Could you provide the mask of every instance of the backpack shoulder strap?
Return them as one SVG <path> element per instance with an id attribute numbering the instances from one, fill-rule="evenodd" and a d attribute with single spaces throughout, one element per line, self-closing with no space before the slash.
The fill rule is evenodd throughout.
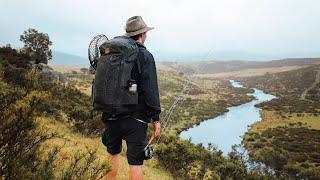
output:
<path id="1" fill-rule="evenodd" d="M 136 62 L 138 67 L 138 73 L 141 74 L 141 63 L 140 59 L 142 58 L 142 54 L 140 49 L 138 46 L 138 54 Z"/>

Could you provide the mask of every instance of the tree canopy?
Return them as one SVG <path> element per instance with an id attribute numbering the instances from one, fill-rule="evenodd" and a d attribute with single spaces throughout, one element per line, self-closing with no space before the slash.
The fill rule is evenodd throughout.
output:
<path id="1" fill-rule="evenodd" d="M 38 30 L 31 28 L 27 29 L 29 30 L 24 31 L 24 32 L 20 37 L 20 42 L 21 40 L 24 44 L 24 49 L 22 49 L 32 56 L 36 64 L 42 63 L 47 64 L 48 60 L 52 59 L 52 52 L 49 46 L 53 45 L 52 44 L 48 35 L 49 34 L 38 32 Z"/>

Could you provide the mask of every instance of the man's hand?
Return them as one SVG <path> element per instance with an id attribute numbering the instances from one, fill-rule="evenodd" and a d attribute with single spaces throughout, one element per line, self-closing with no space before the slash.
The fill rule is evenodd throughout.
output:
<path id="1" fill-rule="evenodd" d="M 160 135 L 161 127 L 161 123 L 158 121 L 157 121 L 153 123 L 153 135 L 154 137 L 158 137 Z"/>

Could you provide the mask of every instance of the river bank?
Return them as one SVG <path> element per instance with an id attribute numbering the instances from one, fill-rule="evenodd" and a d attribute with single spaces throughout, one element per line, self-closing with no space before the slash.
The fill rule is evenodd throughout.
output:
<path id="1" fill-rule="evenodd" d="M 232 149 L 232 145 L 240 144 L 242 140 L 242 136 L 248 131 L 248 127 L 253 123 L 261 120 L 260 113 L 261 109 L 255 107 L 255 105 L 275 98 L 273 95 L 266 94 L 262 91 L 258 89 L 252 89 L 255 91 L 252 93 L 248 93 L 248 96 L 254 97 L 254 100 L 240 105 L 229 107 L 227 112 L 221 115 L 214 118 L 209 119 L 201 123 L 197 126 L 191 128 L 185 131 L 181 132 L 180 137 L 183 139 L 187 139 L 191 138 L 191 142 L 196 144 L 200 143 L 207 147 L 209 143 L 215 145 L 223 151 L 224 155 L 227 155 Z M 235 88 L 244 88 L 241 84 L 231 80 L 230 83 Z"/>
<path id="2" fill-rule="evenodd" d="M 274 169 L 277 174 L 284 174 L 293 179 L 320 179 L 320 119 L 320 107 L 319 90 L 320 84 L 318 80 L 320 69 L 320 65 L 271 75 L 269 74 L 263 76 L 252 78 L 244 78 L 238 79 L 247 86 L 260 88 L 267 92 L 277 95 L 280 98 L 264 103 L 258 105 L 263 109 L 262 114 L 262 120 L 254 124 L 246 134 L 243 141 L 252 161 L 259 161 Z"/>
<path id="3" fill-rule="evenodd" d="M 184 101 L 175 109 L 167 130 L 164 132 L 160 142 L 155 147 L 156 156 L 159 160 L 160 165 L 178 179 L 275 179 L 273 175 L 260 171 L 254 171 L 248 168 L 247 160 L 236 152 L 224 157 L 222 151 L 212 146 L 205 147 L 200 144 L 195 144 L 190 141 L 179 138 L 179 132 L 214 117 L 220 116 L 229 111 L 228 107 L 235 106 L 247 103 L 253 100 L 254 96 L 247 96 L 254 91 L 246 88 L 234 88 L 229 81 L 222 80 L 202 79 L 196 79 L 195 84 L 192 84 L 192 91 L 187 92 L 184 97 Z M 173 75 L 160 76 L 160 92 L 163 86 L 167 89 L 171 89 L 179 87 L 177 81 L 169 84 L 168 79 L 172 79 Z M 166 97 L 169 94 L 167 90 L 165 93 L 161 93 L 161 98 L 167 100 Z M 166 110 L 172 99 L 169 101 L 162 102 Z M 165 82 L 166 86 L 161 85 L 161 82 Z"/>
<path id="4" fill-rule="evenodd" d="M 253 96 L 246 96 L 253 90 L 246 88 L 234 88 L 228 81 L 224 80 L 200 79 L 196 79 L 184 96 L 183 99 L 175 109 L 170 119 L 166 133 L 173 134 L 178 136 L 181 132 L 199 124 L 204 121 L 228 112 L 228 107 L 239 105 L 253 100 Z M 161 114 L 164 116 L 169 108 L 179 90 L 182 86 L 184 80 L 181 78 L 178 82 L 170 80 L 176 75 L 172 74 L 159 72 L 159 78 L 161 101 L 163 111 Z"/>
<path id="5" fill-rule="evenodd" d="M 240 177 L 246 178 L 251 177 L 259 177 L 264 176 L 259 172 L 253 173 L 248 171 L 244 164 L 237 160 L 222 156 L 220 151 L 213 149 L 208 149 L 199 145 L 195 145 L 188 141 L 182 140 L 178 137 L 179 132 L 207 119 L 218 116 L 229 110 L 228 107 L 245 103 L 253 100 L 253 97 L 245 95 L 253 91 L 246 88 L 233 88 L 228 81 L 207 79 L 195 79 L 190 88 L 185 94 L 183 99 L 174 111 L 168 124 L 168 129 L 164 133 L 159 143 L 154 145 L 155 153 L 155 158 L 146 162 L 146 169 L 158 169 L 163 173 L 165 172 L 179 179 L 202 179 L 205 177 L 217 179 L 223 177 L 227 177 L 231 178 Z M 187 75 L 180 73 L 159 71 L 158 76 L 160 95 L 163 114 L 164 115 L 176 96 L 180 91 L 184 82 L 187 80 Z M 66 74 L 67 79 L 71 78 L 72 84 L 84 93 L 89 92 L 90 86 L 88 86 L 89 81 L 85 81 L 86 78 L 82 78 L 83 74 Z M 91 120 L 91 129 L 99 129 L 99 124 L 92 124 Z M 125 153 L 121 153 L 122 159 L 125 159 Z M 153 129 L 149 128 L 149 137 Z M 125 145 L 122 151 L 126 152 Z M 231 173 L 229 168 L 233 169 L 231 171 L 237 173 Z"/>

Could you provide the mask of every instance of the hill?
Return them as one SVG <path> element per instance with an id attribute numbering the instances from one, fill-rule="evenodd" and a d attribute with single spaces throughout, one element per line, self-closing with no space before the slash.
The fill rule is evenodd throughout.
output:
<path id="1" fill-rule="evenodd" d="M 93 76 L 85 73 L 66 73 L 56 72 L 48 73 L 33 67 L 28 64 L 30 56 L 8 47 L 0 48 L 0 98 L 3 111 L 0 115 L 1 145 L 0 171 L 4 179 L 74 179 L 78 178 L 89 179 L 98 179 L 103 177 L 106 172 L 110 170 L 108 163 L 105 159 L 106 152 L 100 141 L 103 124 L 100 113 L 92 112 L 92 104 L 89 90 Z M 200 145 L 194 145 L 190 141 L 179 139 L 178 133 L 202 121 L 216 116 L 227 111 L 227 107 L 246 102 L 252 99 L 246 95 L 250 90 L 232 88 L 228 81 L 214 81 L 202 79 L 195 79 L 180 105 L 174 111 L 167 129 L 163 134 L 160 141 L 155 147 L 156 154 L 154 158 L 146 163 L 143 169 L 146 179 L 206 179 L 236 178 L 251 179 L 259 179 L 268 177 L 272 178 L 272 174 L 249 170 L 242 156 L 234 152 L 226 157 L 222 156 L 222 152 L 211 145 L 208 149 Z M 163 113 L 167 113 L 170 105 L 181 90 L 182 86 L 188 79 L 186 74 L 175 72 L 165 72 L 159 71 L 159 79 L 160 91 Z M 121 155 L 122 170 L 119 176 L 121 178 L 127 178 L 126 148 Z M 149 136 L 153 129 L 149 129 Z"/>
<path id="2" fill-rule="evenodd" d="M 320 179 L 320 147 L 320 65 L 313 66 L 296 70 L 247 78 L 239 78 L 246 86 L 259 88 L 278 97 L 278 98 L 258 105 L 262 110 L 262 121 L 254 124 L 244 138 L 244 144 L 248 149 L 250 157 L 256 161 L 260 161 L 271 167 L 277 172 L 283 172 L 289 174 L 292 178 L 315 179 Z"/>
<path id="3" fill-rule="evenodd" d="M 158 59 L 164 61 L 170 62 L 174 61 L 181 62 L 187 62 L 200 61 L 198 60 L 204 61 L 208 61 L 212 60 L 221 61 L 244 60 L 253 61 L 265 61 L 275 59 L 283 59 L 287 57 L 297 58 L 308 57 L 319 57 L 319 52 L 297 52 L 279 53 L 275 52 L 271 53 L 266 53 L 252 52 L 237 50 L 221 50 L 213 49 L 207 53 L 202 50 L 201 54 L 200 52 L 185 52 L 181 53 L 173 52 L 153 51 L 154 56 L 158 61 Z"/>
<path id="4" fill-rule="evenodd" d="M 272 73 L 290 70 L 301 68 L 318 64 L 320 64 L 320 58 L 300 58 L 298 59 L 287 59 L 268 61 L 207 61 L 188 63 L 161 62 L 159 64 L 161 69 L 168 69 L 187 73 L 196 72 L 202 77 L 218 77 L 222 78 L 242 76 L 262 75 L 268 72 Z"/>
<path id="5" fill-rule="evenodd" d="M 33 67 L 28 64 L 30 56 L 21 53 L 9 47 L 4 47 L 0 49 L 0 96 L 2 112 L 0 114 L 0 129 L 1 133 L 0 144 L 1 151 L 0 158 L 0 173 L 2 179 L 101 179 L 110 168 L 106 159 L 107 152 L 101 143 L 100 134 L 103 127 L 99 114 L 90 115 L 90 110 L 92 113 L 91 98 L 82 93 L 74 87 L 68 85 L 69 81 L 64 74 L 57 72 L 48 73 Z M 145 176 L 155 179 L 172 179 L 168 173 L 157 167 L 156 158 L 146 163 L 144 170 Z M 123 179 L 127 179 L 126 173 L 121 173 L 119 178 Z M 126 159 L 122 155 L 121 163 L 126 166 Z M 58 74 L 64 78 L 57 78 L 52 74 Z M 123 166 L 122 171 L 127 172 L 127 167 Z"/>
<path id="6" fill-rule="evenodd" d="M 49 65 L 53 64 L 66 65 L 85 65 L 89 64 L 88 59 L 87 59 L 83 57 L 58 51 L 53 51 L 52 60 L 49 61 Z"/>
<path id="7" fill-rule="evenodd" d="M 2 135 L 0 139 L 1 151 L 1 173 L 5 179 L 34 179 L 38 178 L 59 179 L 74 179 L 80 177 L 84 179 L 99 179 L 110 169 L 108 162 L 104 160 L 105 152 L 100 140 L 103 124 L 100 114 L 92 111 L 92 103 L 90 95 L 90 88 L 93 76 L 84 72 L 79 73 L 57 72 L 48 73 L 27 64 L 31 57 L 8 47 L 0 48 L 0 96 L 3 112 L 0 116 L 1 124 L 0 128 Z M 276 179 L 289 177 L 286 171 L 278 170 L 276 174 L 271 173 L 262 168 L 249 168 L 250 161 L 246 160 L 243 152 L 239 152 L 234 149 L 228 156 L 223 156 L 221 151 L 212 145 L 205 149 L 201 144 L 195 145 L 189 140 L 179 140 L 179 133 L 185 129 L 189 128 L 205 120 L 210 119 L 228 111 L 228 107 L 238 105 L 252 100 L 252 97 L 246 95 L 252 90 L 245 88 L 233 88 L 228 81 L 221 79 L 214 79 L 194 78 L 178 106 L 172 112 L 170 121 L 162 123 L 167 126 L 158 144 L 154 146 L 156 153 L 155 158 L 145 163 L 144 170 L 146 178 L 155 179 Z M 185 84 L 189 79 L 188 75 L 182 72 L 158 70 L 158 77 L 162 108 L 163 112 L 161 118 L 163 120 L 173 102 Z M 119 178 L 127 178 L 127 171 L 128 166 L 125 159 L 125 153 L 121 153 L 122 171 Z M 302 93 L 304 98 L 309 99 L 309 91 L 313 91 L 317 84 L 309 83 L 307 89 L 307 93 Z M 272 156 L 272 162 L 278 162 L 277 156 Z M 313 137 L 313 132 L 308 136 L 308 140 Z M 314 173 L 313 168 L 309 174 Z M 148 132 L 150 137 L 151 127 Z M 59 78 L 51 75 L 56 74 Z M 123 152 L 127 151 L 124 146 Z M 265 162 L 263 158 L 259 160 Z M 312 74 L 309 79 L 313 78 Z"/>

